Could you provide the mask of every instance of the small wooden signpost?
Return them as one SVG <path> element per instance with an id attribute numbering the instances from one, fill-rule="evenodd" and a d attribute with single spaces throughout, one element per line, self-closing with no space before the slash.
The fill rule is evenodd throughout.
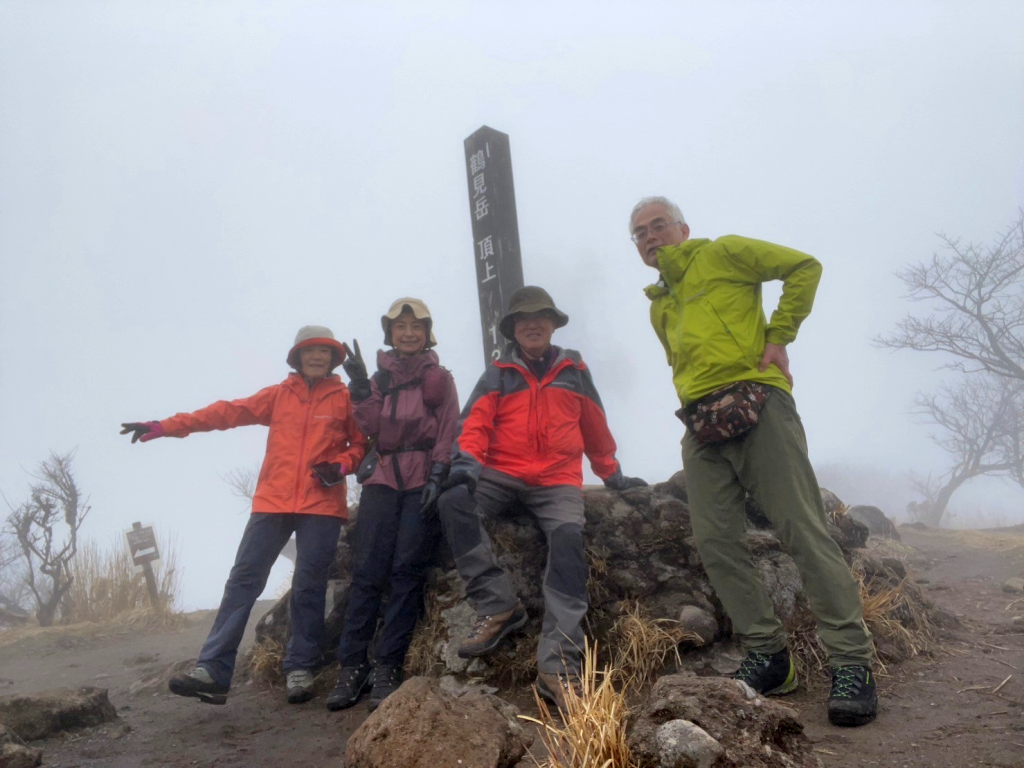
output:
<path id="1" fill-rule="evenodd" d="M 149 526 L 143 527 L 140 522 L 133 522 L 131 530 L 125 531 L 130 551 L 134 564 L 142 568 L 146 579 L 151 605 L 155 609 L 160 607 L 159 593 L 154 572 L 151 563 L 160 559 L 160 556 L 153 528 Z"/>

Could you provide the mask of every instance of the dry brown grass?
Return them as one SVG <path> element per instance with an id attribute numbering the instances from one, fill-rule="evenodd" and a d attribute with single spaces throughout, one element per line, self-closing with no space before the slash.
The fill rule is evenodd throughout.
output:
<path id="1" fill-rule="evenodd" d="M 553 714 L 534 688 L 540 718 L 520 717 L 539 726 L 541 738 L 548 755 L 542 762 L 532 755 L 533 762 L 540 768 L 635 768 L 636 764 L 631 758 L 626 735 L 628 711 L 625 694 L 616 690 L 613 680 L 615 676 L 613 670 L 607 667 L 599 670 L 597 666 L 597 648 L 588 644 L 584 651 L 581 696 L 570 688 L 566 695 L 566 712 L 560 717 L 558 713 Z"/>
<path id="2" fill-rule="evenodd" d="M 180 582 L 177 545 L 174 539 L 157 539 L 162 559 L 153 563 L 160 605 L 154 607 L 150 605 L 150 597 L 143 572 L 134 566 L 129 549 L 123 537 L 117 537 L 106 550 L 93 541 L 83 542 L 70 565 L 73 580 L 62 616 L 63 623 L 93 622 L 99 624 L 110 622 L 133 623 L 153 628 L 172 626 L 179 621 L 174 610 Z M 160 624 L 158 619 L 165 615 L 166 623 Z"/>
<path id="3" fill-rule="evenodd" d="M 406 658 L 405 667 L 410 675 L 422 675 L 435 676 L 443 672 L 444 666 L 438 651 L 439 647 L 447 638 L 445 623 L 441 613 L 445 606 L 441 604 L 434 589 L 426 592 L 424 614 L 414 632 Z"/>
<path id="4" fill-rule="evenodd" d="M 894 583 L 878 577 L 866 577 L 862 567 L 855 567 L 854 572 L 860 586 L 864 620 L 875 638 L 886 641 L 889 647 L 895 649 L 898 658 L 910 659 L 929 651 L 936 643 L 936 632 L 921 597 L 907 579 Z M 884 659 L 879 659 L 880 671 L 885 672 Z"/>
<path id="5" fill-rule="evenodd" d="M 254 682 L 272 685 L 280 685 L 284 682 L 283 665 L 285 649 L 280 643 L 270 638 L 264 638 L 261 642 L 255 643 L 246 658 L 244 671 Z"/>
<path id="6" fill-rule="evenodd" d="M 701 637 L 682 628 L 677 621 L 669 619 L 652 619 L 639 600 L 624 603 L 624 612 L 616 621 L 609 634 L 609 642 L 612 648 L 612 675 L 625 689 L 640 690 L 652 677 L 655 672 L 663 667 L 671 656 L 677 664 L 681 664 L 678 648 L 679 644 L 685 641 L 702 644 Z"/>
<path id="7" fill-rule="evenodd" d="M 1008 532 L 991 532 L 980 530 L 949 530 L 940 533 L 954 539 L 963 545 L 972 549 L 1005 553 L 1024 552 L 1024 535 Z"/>
<path id="8" fill-rule="evenodd" d="M 608 570 L 608 564 L 606 559 L 594 550 L 588 548 L 584 551 L 588 568 L 588 580 L 587 587 L 590 605 L 600 604 L 609 594 L 607 589 L 604 585 Z"/>
<path id="9" fill-rule="evenodd" d="M 523 685 L 532 681 L 536 673 L 536 661 L 537 638 L 529 635 L 518 635 L 512 641 L 512 648 L 500 650 L 486 659 L 487 663 L 494 671 L 496 678 L 506 685 L 513 686 Z"/>
<path id="10" fill-rule="evenodd" d="M 859 587 L 865 622 L 877 643 L 884 641 L 884 646 L 892 655 L 891 659 L 906 660 L 930 651 L 936 646 L 936 631 L 929 617 L 927 606 L 908 579 L 897 580 L 895 576 L 867 575 L 862 559 L 854 562 L 852 570 Z M 789 627 L 791 652 L 799 672 L 808 680 L 828 669 L 828 653 L 818 634 L 814 617 L 806 610 L 803 619 L 796 627 Z M 886 658 L 877 658 L 878 672 L 883 675 L 887 674 Z"/>

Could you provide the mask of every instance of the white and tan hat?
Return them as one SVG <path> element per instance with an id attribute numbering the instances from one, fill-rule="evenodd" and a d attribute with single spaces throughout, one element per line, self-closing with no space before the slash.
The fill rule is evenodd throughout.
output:
<path id="1" fill-rule="evenodd" d="M 394 346 L 391 340 L 390 326 L 391 322 L 396 319 L 404 312 L 411 312 L 417 320 L 425 320 L 427 324 L 428 338 L 425 347 L 430 348 L 437 345 L 437 341 L 434 335 L 432 327 L 432 318 L 428 307 L 421 299 L 408 297 L 402 297 L 393 302 L 387 313 L 381 316 L 381 323 L 384 334 L 384 343 L 389 346 Z"/>

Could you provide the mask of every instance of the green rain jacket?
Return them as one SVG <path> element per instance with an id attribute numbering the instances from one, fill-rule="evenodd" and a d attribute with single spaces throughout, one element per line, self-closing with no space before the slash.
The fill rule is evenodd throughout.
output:
<path id="1" fill-rule="evenodd" d="M 651 322 L 666 351 L 677 392 L 683 406 L 737 380 L 758 382 L 792 391 L 783 373 L 773 364 L 764 372 L 758 370 L 766 342 L 783 345 L 794 341 L 800 324 L 809 315 L 823 267 L 816 259 L 804 253 L 763 241 L 731 235 L 714 240 L 696 239 L 658 249 L 659 282 L 644 289 L 651 303 Z M 768 323 L 763 312 L 761 283 L 781 279 L 784 284 L 778 307 Z"/>

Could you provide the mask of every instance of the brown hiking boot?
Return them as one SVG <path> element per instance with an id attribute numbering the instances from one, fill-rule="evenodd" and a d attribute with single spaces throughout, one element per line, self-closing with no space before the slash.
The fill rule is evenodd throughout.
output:
<path id="1" fill-rule="evenodd" d="M 566 700 L 569 688 L 573 689 L 576 698 L 581 699 L 583 694 L 581 682 L 578 675 L 572 674 L 560 674 L 539 672 L 535 684 L 538 693 L 542 698 L 556 705 L 559 711 L 564 714 L 567 708 Z"/>
<path id="2" fill-rule="evenodd" d="M 466 640 L 458 649 L 458 656 L 462 658 L 473 658 L 487 655 L 494 651 L 505 637 L 526 624 L 528 617 L 525 609 L 521 602 L 517 602 L 513 608 L 506 612 L 499 614 L 478 617 Z"/>

